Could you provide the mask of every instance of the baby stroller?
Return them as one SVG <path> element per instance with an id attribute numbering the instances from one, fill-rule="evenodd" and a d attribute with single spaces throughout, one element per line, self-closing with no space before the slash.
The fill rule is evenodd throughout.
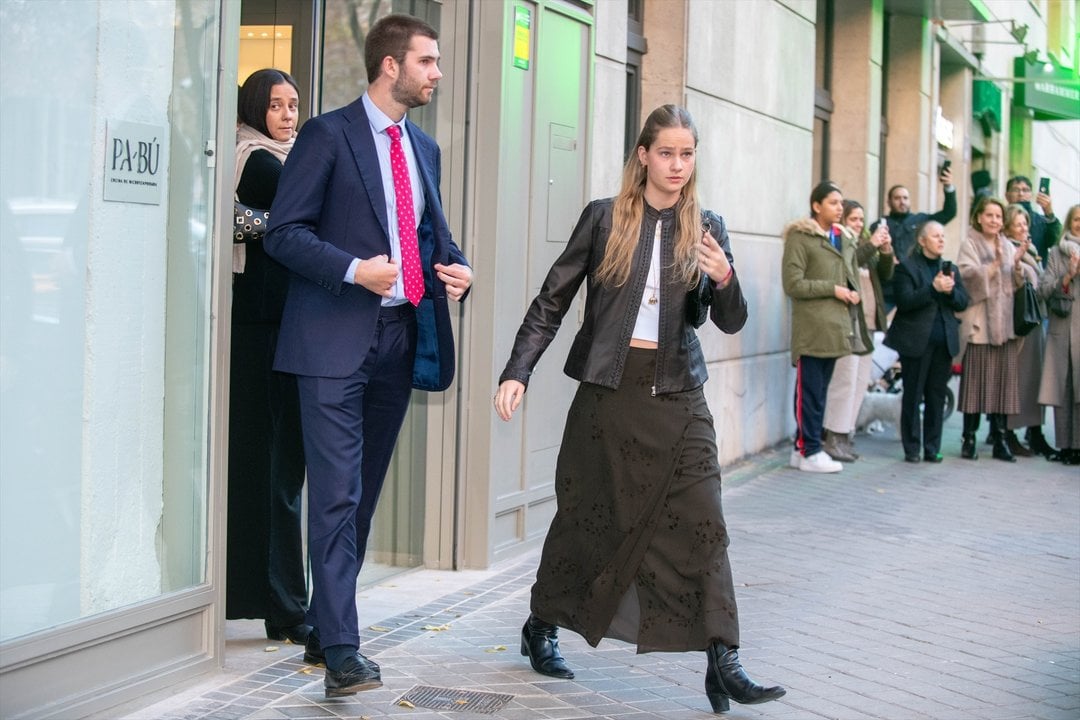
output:
<path id="1" fill-rule="evenodd" d="M 875 346 L 872 356 L 871 382 L 867 392 L 876 392 L 899 393 L 903 390 L 902 368 L 899 362 L 899 353 L 883 344 L 884 333 L 877 330 L 874 334 L 874 342 Z M 954 364 L 952 368 L 952 376 L 946 389 L 943 416 L 943 421 L 949 418 L 955 409 L 956 402 L 954 385 L 961 369 L 960 365 Z"/>

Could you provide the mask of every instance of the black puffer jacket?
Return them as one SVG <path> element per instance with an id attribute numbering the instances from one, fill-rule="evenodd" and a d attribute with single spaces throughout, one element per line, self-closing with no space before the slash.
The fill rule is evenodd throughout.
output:
<path id="1" fill-rule="evenodd" d="M 696 333 L 686 319 L 687 287 L 673 278 L 673 246 L 677 219 L 674 209 L 657 210 L 646 205 L 641 234 L 635 253 L 629 280 L 621 287 L 604 286 L 594 277 L 603 258 L 611 228 L 613 199 L 594 200 L 585 208 L 562 255 L 554 263 L 520 326 L 509 360 L 498 381 L 517 380 L 526 385 L 537 362 L 554 337 L 582 282 L 588 280 L 584 322 L 572 345 L 563 371 L 574 379 L 614 389 L 618 388 L 648 273 L 657 219 L 662 222 L 660 327 L 654 395 L 688 390 L 702 385 L 708 377 L 704 358 Z M 724 289 L 713 289 L 709 316 L 716 326 L 728 334 L 739 331 L 747 320 L 747 308 L 736 273 Z M 722 217 L 707 211 L 712 233 L 731 261 L 730 241 Z"/>

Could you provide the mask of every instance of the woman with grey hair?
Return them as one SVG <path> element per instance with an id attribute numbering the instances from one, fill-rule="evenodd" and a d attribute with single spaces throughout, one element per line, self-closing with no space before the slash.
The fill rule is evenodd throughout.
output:
<path id="1" fill-rule="evenodd" d="M 919 229 L 915 247 L 896 269 L 893 285 L 897 309 L 884 343 L 899 352 L 904 379 L 901 406 L 900 432 L 906 462 L 940 462 L 944 407 L 952 360 L 959 352 L 958 322 L 954 314 L 967 308 L 968 298 L 958 273 L 942 256 L 945 246 L 944 227 L 936 221 L 929 221 Z M 924 407 L 920 416 L 920 403 Z"/>

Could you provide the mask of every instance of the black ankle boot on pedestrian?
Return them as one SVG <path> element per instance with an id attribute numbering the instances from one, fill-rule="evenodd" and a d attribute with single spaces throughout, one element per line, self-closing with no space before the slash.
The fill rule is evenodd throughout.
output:
<path id="1" fill-rule="evenodd" d="M 523 627 L 521 638 L 521 654 L 528 657 L 533 668 L 538 673 L 562 679 L 574 679 L 574 672 L 569 668 L 560 652 L 558 644 L 558 630 L 557 626 L 544 622 L 531 614 Z"/>
<path id="2" fill-rule="evenodd" d="M 993 414 L 991 417 L 991 432 L 993 439 L 993 445 L 992 458 L 1008 462 L 1016 462 L 1016 459 L 1011 450 L 1007 441 L 1006 434 L 1006 416 L 1002 414 Z"/>
<path id="3" fill-rule="evenodd" d="M 737 647 L 727 647 L 717 642 L 706 649 L 708 664 L 705 679 L 705 689 L 714 713 L 727 712 L 730 708 L 730 700 L 743 704 L 758 704 L 778 699 L 786 694 L 786 690 L 779 686 L 766 687 L 758 684 L 748 677 L 739 660 Z"/>
<path id="4" fill-rule="evenodd" d="M 963 427 L 961 457 L 965 459 L 977 459 L 976 434 L 980 421 L 980 415 L 976 413 L 964 413 L 963 420 Z"/>
<path id="5" fill-rule="evenodd" d="M 1053 461 L 1057 461 L 1061 460 L 1061 454 L 1056 450 L 1047 442 L 1040 426 L 1032 426 L 1027 429 L 1026 435 L 1029 447 L 1033 453 L 1044 456 L 1048 460 Z"/>
<path id="6" fill-rule="evenodd" d="M 1035 453 L 1027 447 L 1025 447 L 1020 441 L 1014 430 L 1005 430 L 1005 439 L 1008 446 L 1013 455 L 1017 457 L 1030 457 Z"/>

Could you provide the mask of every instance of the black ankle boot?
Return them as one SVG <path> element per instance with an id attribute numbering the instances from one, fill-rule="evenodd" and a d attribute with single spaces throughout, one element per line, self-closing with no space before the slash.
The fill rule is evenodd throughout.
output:
<path id="1" fill-rule="evenodd" d="M 1009 447 L 1006 437 L 1006 416 L 1002 414 L 993 414 L 991 417 L 991 434 L 993 438 L 993 446 L 992 457 L 996 459 L 1008 462 L 1016 462 L 1016 459 Z"/>
<path id="2" fill-rule="evenodd" d="M 706 693 L 715 714 L 730 710 L 730 699 L 742 704 L 758 704 L 778 699 L 786 694 L 786 690 L 779 686 L 765 687 L 756 683 L 748 677 L 739 660 L 736 647 L 727 647 L 715 642 L 706 651 L 708 663 L 705 680 Z"/>
<path id="3" fill-rule="evenodd" d="M 964 413 L 963 422 L 962 444 L 961 457 L 967 459 L 977 459 L 976 434 L 980 421 L 980 415 L 977 413 Z"/>
<path id="4" fill-rule="evenodd" d="M 1023 445 L 1016 434 L 1013 430 L 1005 430 L 1005 439 L 1008 446 L 1013 455 L 1017 457 L 1030 457 L 1034 454 L 1033 451 Z"/>
<path id="5" fill-rule="evenodd" d="M 1028 428 L 1026 434 L 1029 447 L 1034 454 L 1042 455 L 1047 459 L 1053 461 L 1060 460 L 1060 454 L 1047 442 L 1040 426 L 1033 426 Z"/>
<path id="6" fill-rule="evenodd" d="M 558 626 L 543 622 L 531 614 L 523 627 L 521 639 L 521 654 L 528 657 L 533 668 L 536 672 L 553 677 L 565 679 L 574 679 L 574 673 L 567 665 L 559 650 L 558 643 Z"/>

